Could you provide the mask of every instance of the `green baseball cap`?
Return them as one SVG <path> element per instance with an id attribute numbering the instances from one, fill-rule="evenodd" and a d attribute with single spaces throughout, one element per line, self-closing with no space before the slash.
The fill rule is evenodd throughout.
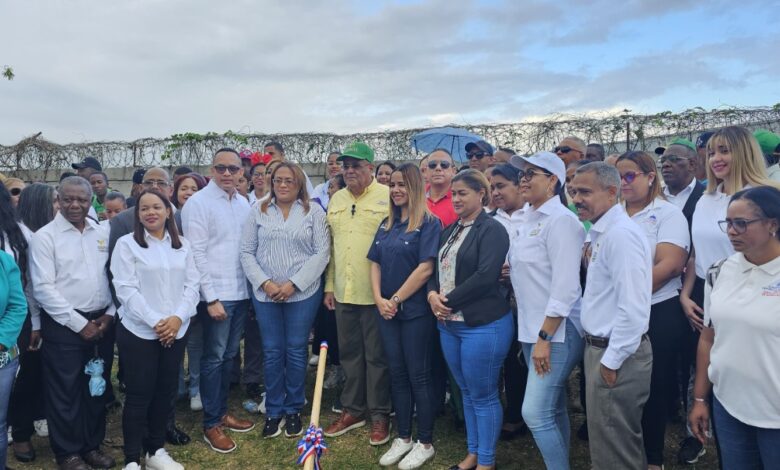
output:
<path id="1" fill-rule="evenodd" d="M 363 142 L 355 141 L 347 145 L 345 149 L 341 153 L 337 160 L 340 161 L 347 157 L 363 160 L 372 163 L 374 159 L 374 153 L 373 149 Z"/>
<path id="2" fill-rule="evenodd" d="M 672 145 L 679 145 L 684 146 L 696 152 L 696 148 L 695 144 L 691 141 L 687 139 L 683 138 L 675 138 L 667 144 L 667 148 L 668 147 Z"/>
<path id="3" fill-rule="evenodd" d="M 766 155 L 770 155 L 778 151 L 778 146 L 780 146 L 780 136 L 767 130 L 760 129 L 754 132 L 754 136 L 758 142 L 761 148 L 762 152 Z"/>

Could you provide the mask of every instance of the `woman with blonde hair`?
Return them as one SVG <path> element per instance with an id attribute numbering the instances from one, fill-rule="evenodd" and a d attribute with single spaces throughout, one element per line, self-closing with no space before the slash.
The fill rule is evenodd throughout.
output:
<path id="1" fill-rule="evenodd" d="M 679 291 L 682 286 L 681 276 L 690 250 L 690 238 L 685 217 L 680 209 L 663 197 L 654 159 L 647 153 L 640 151 L 626 152 L 618 158 L 616 165 L 621 178 L 621 194 L 628 214 L 645 232 L 653 259 L 651 308 L 648 334 L 651 342 L 653 358 L 649 397 L 643 411 L 642 424 L 645 449 L 649 470 L 660 469 L 663 465 L 663 454 L 666 423 L 667 397 L 675 394 L 676 380 L 673 380 L 677 356 L 686 326 L 679 299 Z"/>
<path id="2" fill-rule="evenodd" d="M 707 188 L 697 204 L 692 218 L 691 235 L 693 248 L 686 272 L 680 300 L 684 312 L 694 331 L 684 346 L 686 354 L 694 369 L 693 361 L 703 324 L 704 281 L 708 269 L 717 262 L 733 254 L 734 250 L 727 235 L 719 228 L 718 221 L 725 219 L 729 201 L 732 195 L 743 189 L 761 186 L 779 186 L 767 178 L 763 155 L 757 142 L 752 134 L 745 127 L 731 126 L 720 129 L 713 134 L 707 142 L 706 155 Z M 703 455 L 704 447 L 689 434 L 682 445 L 685 454 L 695 458 L 694 454 Z M 688 396 L 688 411 L 692 403 Z M 692 463 L 696 460 L 687 460 Z"/>
<path id="3" fill-rule="evenodd" d="M 272 183 L 268 196 L 259 204 L 255 204 L 244 227 L 241 242 L 241 264 L 252 287 L 254 308 L 262 339 L 266 393 L 266 422 L 263 431 L 263 438 L 277 437 L 284 429 L 285 437 L 299 436 L 303 431 L 300 413 L 304 405 L 308 336 L 314 321 L 322 295 L 321 278 L 330 257 L 330 237 L 324 210 L 317 204 L 310 204 L 304 173 L 297 164 L 280 161 L 271 174 Z"/>
<path id="4" fill-rule="evenodd" d="M 391 393 L 398 426 L 398 438 L 394 439 L 390 448 L 380 459 L 379 464 L 385 466 L 398 464 L 398 469 L 411 469 L 418 468 L 433 457 L 432 435 L 435 415 L 431 371 L 431 354 L 430 339 L 434 331 L 435 321 L 425 297 L 425 286 L 432 274 L 441 232 L 441 223 L 428 211 L 423 180 L 419 167 L 411 163 L 406 163 L 393 170 L 389 176 L 390 200 L 388 217 L 381 223 L 368 254 L 371 265 L 371 281 L 373 294 L 379 315 L 384 319 L 379 322 L 379 330 L 391 376 Z M 411 438 L 414 407 L 416 403 L 418 440 L 415 444 Z"/>

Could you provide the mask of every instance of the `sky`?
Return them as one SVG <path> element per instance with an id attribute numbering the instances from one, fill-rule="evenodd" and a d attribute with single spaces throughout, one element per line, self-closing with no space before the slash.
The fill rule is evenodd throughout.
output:
<path id="1" fill-rule="evenodd" d="M 261 133 L 325 132 L 344 133 L 438 126 L 452 123 L 458 125 L 538 120 L 553 114 L 615 112 L 626 108 L 638 113 L 677 112 L 693 107 L 758 106 L 780 103 L 780 29 L 776 26 L 780 1 L 602 0 L 417 0 L 389 1 L 337 0 L 277 1 L 139 0 L 133 1 L 63 0 L 0 0 L 0 65 L 11 65 L 17 77 L 10 82 L 0 78 L 0 144 L 9 145 L 37 132 L 57 143 L 163 137 L 182 132 L 232 132 Z"/>

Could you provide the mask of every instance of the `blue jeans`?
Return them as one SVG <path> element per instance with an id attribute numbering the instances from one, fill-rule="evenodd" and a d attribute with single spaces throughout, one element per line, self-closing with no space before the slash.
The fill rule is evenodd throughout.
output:
<path id="1" fill-rule="evenodd" d="M 499 399 L 498 380 L 500 371 L 515 334 L 514 332 L 512 315 L 508 312 L 505 316 L 486 325 L 471 327 L 460 321 L 447 321 L 439 325 L 442 350 L 453 376 L 462 394 L 464 418 L 466 426 L 468 452 L 477 456 L 479 465 L 492 466 L 495 460 L 495 450 L 503 419 L 503 410 Z"/>
<path id="2" fill-rule="evenodd" d="M 568 415 L 566 385 L 572 370 L 583 359 L 584 342 L 571 321 L 566 321 L 565 341 L 562 343 L 552 342 L 550 349 L 550 372 L 543 376 L 537 374 L 531 357 L 535 344 L 521 342 L 524 357 L 529 369 L 526 391 L 522 409 L 523 419 L 533 434 L 536 443 L 543 457 L 547 468 L 552 470 L 569 469 L 570 424 Z"/>
<path id="3" fill-rule="evenodd" d="M 428 314 L 407 320 L 402 320 L 395 318 L 391 320 L 379 319 L 379 329 L 390 373 L 392 402 L 395 410 L 399 438 L 411 438 L 413 410 L 413 404 L 416 404 L 418 431 L 418 440 L 425 444 L 432 443 L 433 428 L 435 416 L 434 407 L 434 393 L 431 370 L 432 350 L 430 343 L 431 336 L 434 331 L 435 320 L 432 314 Z"/>
<path id="4" fill-rule="evenodd" d="M 712 420 L 714 424 L 716 437 L 718 439 L 720 456 L 724 470 L 732 470 L 775 469 L 780 468 L 780 429 L 766 429 L 748 425 L 731 416 L 715 396 L 713 402 L 713 415 Z"/>
<path id="5" fill-rule="evenodd" d="M 19 365 L 19 359 L 18 357 L 0 369 L 0 468 L 5 468 L 8 444 L 7 425 L 8 406 L 14 382 Z"/>
<path id="6" fill-rule="evenodd" d="M 226 301 L 222 303 L 227 314 L 227 319 L 222 321 L 214 321 L 207 312 L 200 317 L 203 322 L 203 338 L 204 344 L 201 362 L 200 390 L 203 407 L 203 418 L 204 428 L 208 429 L 220 423 L 223 416 L 227 414 L 227 405 L 231 372 L 233 359 L 238 352 L 248 306 L 248 299 L 238 301 Z"/>
<path id="7" fill-rule="evenodd" d="M 260 302 L 253 298 L 259 330 L 263 332 L 261 336 L 264 361 L 263 365 L 266 391 L 266 416 L 270 418 L 280 418 L 285 415 L 299 413 L 305 404 L 305 386 L 308 351 L 308 338 L 322 298 L 321 289 L 309 298 L 295 302 Z"/>
<path id="8" fill-rule="evenodd" d="M 179 376 L 178 396 L 183 396 L 187 393 L 191 399 L 200 393 L 200 370 L 201 358 L 203 351 L 203 323 L 201 318 L 193 318 L 190 323 L 187 333 L 187 342 L 186 346 L 187 362 L 187 367 L 189 374 L 189 380 L 188 391 L 184 379 L 185 373 L 183 360 L 180 367 Z"/>

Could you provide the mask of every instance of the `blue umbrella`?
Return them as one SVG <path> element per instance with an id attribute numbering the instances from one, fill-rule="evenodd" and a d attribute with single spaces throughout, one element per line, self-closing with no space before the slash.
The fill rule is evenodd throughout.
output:
<path id="1" fill-rule="evenodd" d="M 469 143 L 484 140 L 479 136 L 469 132 L 464 129 L 455 127 L 441 127 L 426 130 L 414 135 L 411 140 L 411 144 L 415 151 L 428 153 L 438 148 L 443 148 L 449 151 L 457 163 L 464 163 L 468 161 L 465 150 L 465 145 Z"/>

